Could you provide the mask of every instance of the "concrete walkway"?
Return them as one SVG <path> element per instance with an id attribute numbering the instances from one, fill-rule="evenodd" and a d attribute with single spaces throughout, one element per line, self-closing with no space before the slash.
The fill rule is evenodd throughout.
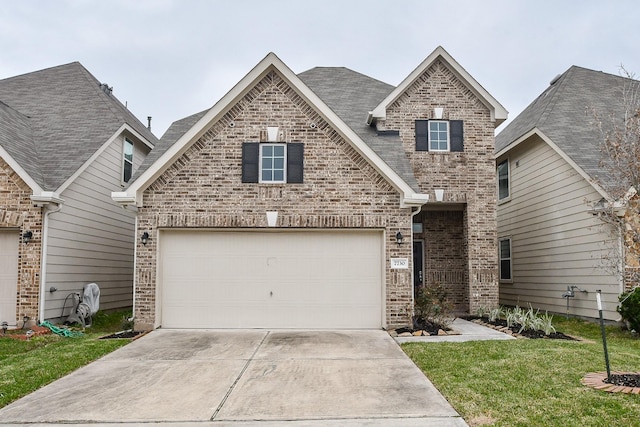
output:
<path id="1" fill-rule="evenodd" d="M 194 425 L 205 427 L 292 426 L 296 427 L 319 426 L 415 426 L 458 427 L 467 426 L 464 421 L 385 331 L 370 331 L 157 330 L 87 366 L 1 409 L 0 420 L 1 425 L 22 424 L 45 426 L 74 424 L 94 427 L 121 424 L 140 427 L 161 422 L 163 426 Z"/>
<path id="2" fill-rule="evenodd" d="M 399 344 L 407 342 L 459 342 L 474 341 L 497 340 L 507 340 L 516 339 L 515 337 L 498 331 L 460 318 L 456 318 L 451 325 L 452 330 L 458 333 L 457 335 L 433 336 L 407 337 L 396 337 L 395 339 Z"/>

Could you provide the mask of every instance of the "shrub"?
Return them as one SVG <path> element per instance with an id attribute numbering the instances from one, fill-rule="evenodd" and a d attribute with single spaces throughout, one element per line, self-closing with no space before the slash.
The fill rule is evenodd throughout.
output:
<path id="1" fill-rule="evenodd" d="M 415 299 L 415 320 L 419 321 L 426 321 L 439 326 L 444 329 L 448 329 L 453 317 L 451 313 L 454 305 L 449 301 L 445 287 L 439 284 L 431 284 L 420 288 Z"/>
<path id="2" fill-rule="evenodd" d="M 635 330 L 636 332 L 640 332 L 640 288 L 636 287 L 632 291 L 622 294 L 619 298 L 620 304 L 616 310 L 621 314 L 622 318 L 628 325 L 631 330 Z"/>

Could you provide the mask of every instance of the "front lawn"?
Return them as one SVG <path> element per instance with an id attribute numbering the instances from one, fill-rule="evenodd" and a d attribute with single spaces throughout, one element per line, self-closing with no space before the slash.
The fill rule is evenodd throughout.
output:
<path id="1" fill-rule="evenodd" d="M 93 327 L 86 329 L 83 336 L 75 338 L 65 338 L 52 334 L 33 337 L 28 341 L 23 341 L 3 336 L 0 329 L 0 408 L 75 370 L 130 342 L 130 339 L 114 339 L 102 340 L 98 338 L 121 329 L 123 320 L 127 314 L 122 312 L 106 314 L 98 312 L 94 319 Z"/>
<path id="2" fill-rule="evenodd" d="M 600 332 L 598 324 L 573 319 L 555 318 L 554 323 L 557 330 L 573 336 L 579 336 L 590 341 L 584 342 L 542 339 L 527 339 L 457 343 L 410 343 L 401 345 L 403 349 L 471 426 L 640 426 L 640 395 L 602 392 L 582 385 L 581 380 L 587 373 L 606 370 Z M 607 340 L 612 371 L 627 371 L 640 372 L 640 339 L 616 327 L 607 327 Z"/>

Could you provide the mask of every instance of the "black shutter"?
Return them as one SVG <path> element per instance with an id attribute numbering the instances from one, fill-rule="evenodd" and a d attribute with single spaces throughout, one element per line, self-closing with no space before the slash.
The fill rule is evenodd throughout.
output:
<path id="1" fill-rule="evenodd" d="M 416 120 L 415 125 L 416 151 L 429 151 L 428 134 L 428 130 L 429 126 L 428 124 L 428 120 Z"/>
<path id="2" fill-rule="evenodd" d="M 304 143 L 287 143 L 287 183 L 303 183 L 304 167 Z"/>
<path id="3" fill-rule="evenodd" d="M 463 120 L 450 120 L 450 152 L 460 152 L 464 151 L 463 136 Z"/>
<path id="4" fill-rule="evenodd" d="M 246 142 L 242 144 L 242 183 L 259 183 L 259 143 L 252 143 Z"/>

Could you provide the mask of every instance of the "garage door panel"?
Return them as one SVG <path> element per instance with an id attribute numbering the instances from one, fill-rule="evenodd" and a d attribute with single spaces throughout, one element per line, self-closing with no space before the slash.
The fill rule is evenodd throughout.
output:
<path id="1" fill-rule="evenodd" d="M 376 328 L 382 326 L 382 231 L 343 231 L 321 232 L 296 231 L 262 232 L 178 231 L 161 231 L 160 285 L 162 289 L 162 323 L 163 327 L 282 328 Z"/>

